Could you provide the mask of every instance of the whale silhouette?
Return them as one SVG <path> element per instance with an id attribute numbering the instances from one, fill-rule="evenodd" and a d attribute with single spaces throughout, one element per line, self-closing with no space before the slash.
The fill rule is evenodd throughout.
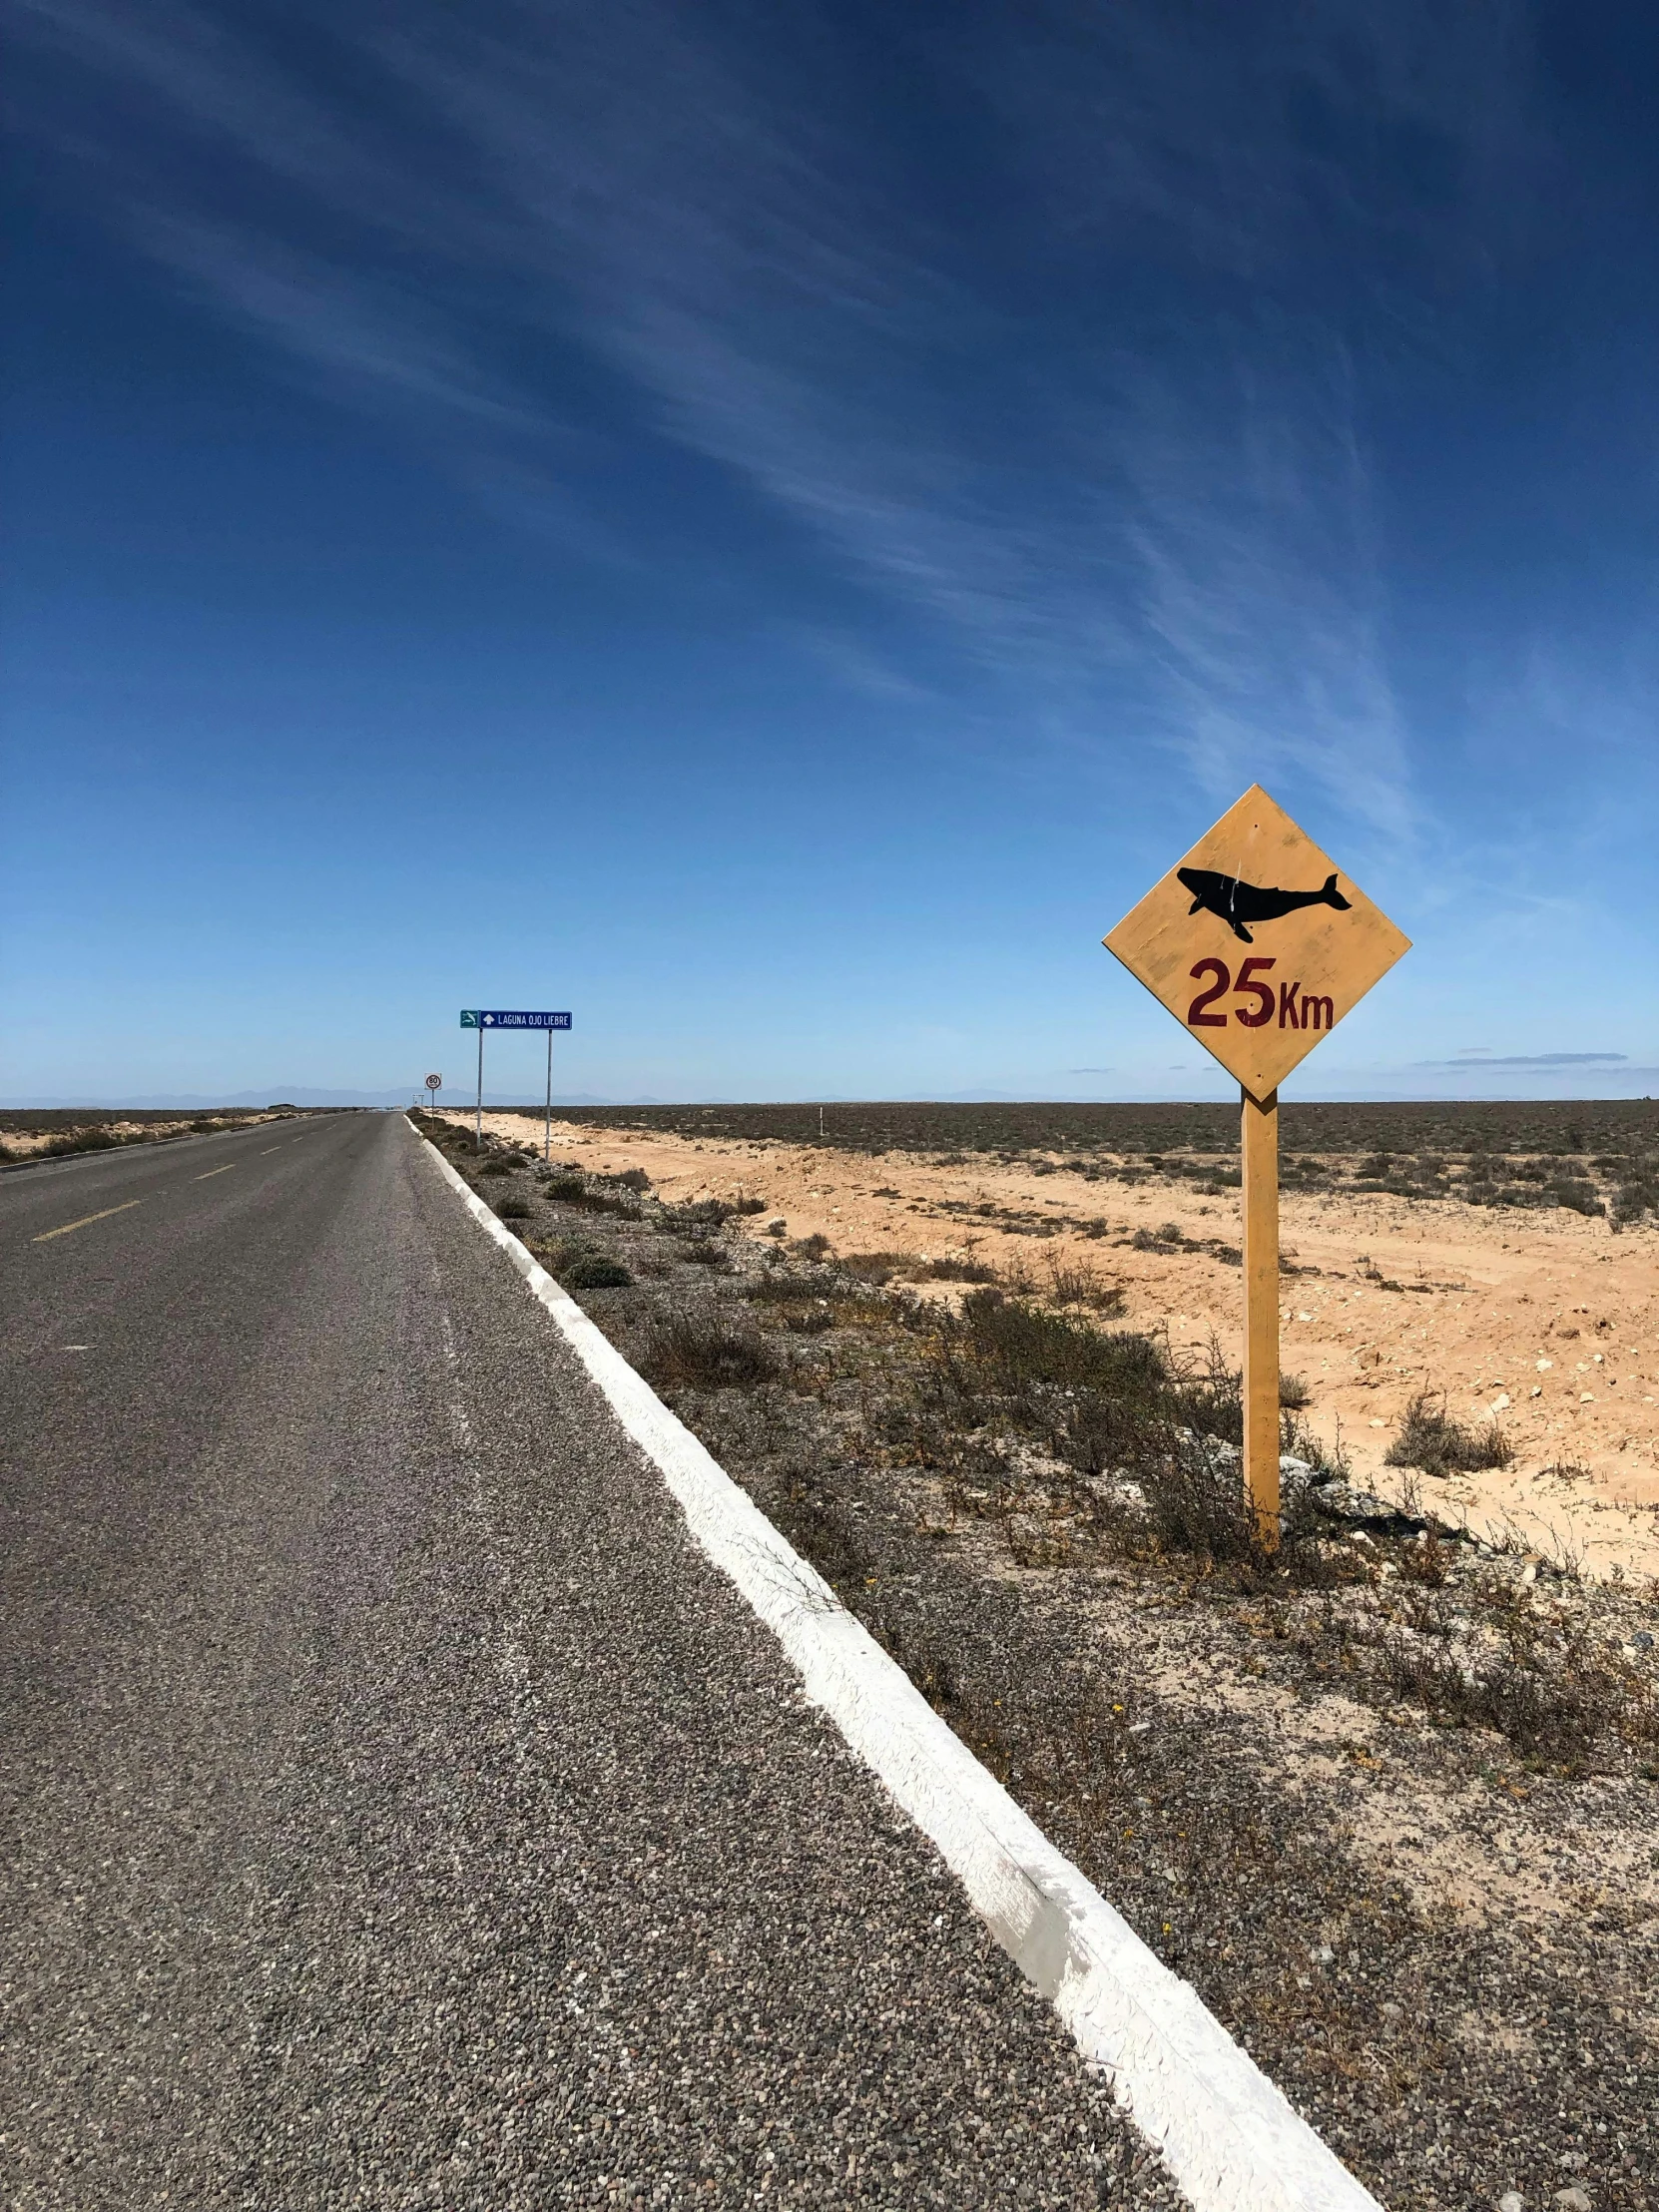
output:
<path id="1" fill-rule="evenodd" d="M 1247 923 L 1262 923 L 1314 904 L 1326 904 L 1340 910 L 1349 910 L 1352 903 L 1337 890 L 1338 875 L 1334 870 L 1319 890 L 1301 891 L 1255 886 L 1231 875 L 1198 868 L 1182 867 L 1177 870 L 1178 879 L 1194 895 L 1190 914 L 1205 908 L 1227 923 L 1239 939 L 1249 944 L 1254 941 Z"/>

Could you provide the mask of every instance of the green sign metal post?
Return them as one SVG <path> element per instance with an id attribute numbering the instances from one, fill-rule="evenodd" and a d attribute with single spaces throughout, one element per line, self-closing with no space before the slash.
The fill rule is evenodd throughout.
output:
<path id="1" fill-rule="evenodd" d="M 546 1030 L 548 1039 L 546 1100 L 544 1130 L 544 1158 L 550 1159 L 551 1123 L 552 1034 L 556 1030 L 568 1031 L 573 1026 L 570 1011 L 543 1011 L 462 1009 L 460 1015 L 460 1026 L 476 1028 L 478 1035 L 477 1099 L 475 1113 L 475 1149 L 481 1149 L 483 1035 L 487 1028 L 503 1028 L 511 1030 Z"/>

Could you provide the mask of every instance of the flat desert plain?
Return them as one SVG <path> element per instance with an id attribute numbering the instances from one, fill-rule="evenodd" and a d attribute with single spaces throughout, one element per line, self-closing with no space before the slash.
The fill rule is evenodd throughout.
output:
<path id="1" fill-rule="evenodd" d="M 1352 1461 L 1355 1482 L 1396 1499 L 1414 1492 L 1442 1519 L 1498 1540 L 1516 1537 L 1589 1573 L 1659 1576 L 1659 1229 L 1555 1210 L 1526 1214 L 1451 1200 L 1287 1191 L 1282 1202 L 1283 1283 L 1282 1368 L 1307 1384 L 1309 1425 Z M 1037 1152 L 1010 1164 L 895 1151 L 871 1155 L 775 1140 L 702 1137 L 554 1121 L 553 1154 L 597 1173 L 641 1169 L 664 1200 L 764 1198 L 768 1208 L 741 1226 L 763 1242 L 782 1219 L 790 1242 L 823 1235 L 837 1254 L 902 1253 L 923 1260 L 968 1259 L 1045 1283 L 1055 1265 L 1088 1265 L 1125 1293 L 1119 1327 L 1164 1333 L 1175 1351 L 1201 1361 L 1214 1338 L 1232 1364 L 1241 1357 L 1241 1275 L 1233 1260 L 1192 1246 L 1238 1243 L 1239 1196 L 1079 1174 Z M 1514 1449 L 1509 1467 L 1431 1479 L 1384 1464 L 1406 1402 L 1420 1390 L 1443 1393 L 1449 1414 L 1477 1425 L 1496 1417 Z M 541 1120 L 518 1112 L 486 1112 L 485 1127 L 511 1143 L 541 1145 Z M 917 1295 L 959 1298 L 961 1287 L 927 1282 Z"/>

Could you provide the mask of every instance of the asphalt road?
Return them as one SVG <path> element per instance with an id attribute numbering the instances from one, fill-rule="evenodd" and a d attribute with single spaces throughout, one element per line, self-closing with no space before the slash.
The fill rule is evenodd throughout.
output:
<path id="1" fill-rule="evenodd" d="M 739 2205 L 1086 2206 L 1167 2200 L 1160 2182 L 1124 2182 L 1134 2143 L 1055 2021 L 972 1918 L 943 1868 L 800 1695 L 772 1640 L 689 1543 L 675 1510 L 520 1282 L 444 1187 L 401 1117 L 351 1114 L 0 1177 L 6 1438 L 0 1516 L 0 1654 L 6 1871 L 0 1914 L 0 2199 L 7 2207 Z"/>

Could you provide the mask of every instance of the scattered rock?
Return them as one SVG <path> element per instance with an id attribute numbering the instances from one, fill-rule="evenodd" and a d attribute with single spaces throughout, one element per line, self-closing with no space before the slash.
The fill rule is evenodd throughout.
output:
<path id="1" fill-rule="evenodd" d="M 1310 1500 L 1319 1512 L 1359 1527 L 1368 1527 L 1393 1535 L 1418 1533 L 1430 1525 L 1422 1518 L 1404 1513 L 1384 1499 L 1339 1479 L 1313 1486 L 1309 1492 Z"/>
<path id="2" fill-rule="evenodd" d="M 1586 2191 L 1575 2185 L 1558 2190 L 1551 2201 L 1557 2212 L 1592 2212 L 1592 2202 Z"/>

